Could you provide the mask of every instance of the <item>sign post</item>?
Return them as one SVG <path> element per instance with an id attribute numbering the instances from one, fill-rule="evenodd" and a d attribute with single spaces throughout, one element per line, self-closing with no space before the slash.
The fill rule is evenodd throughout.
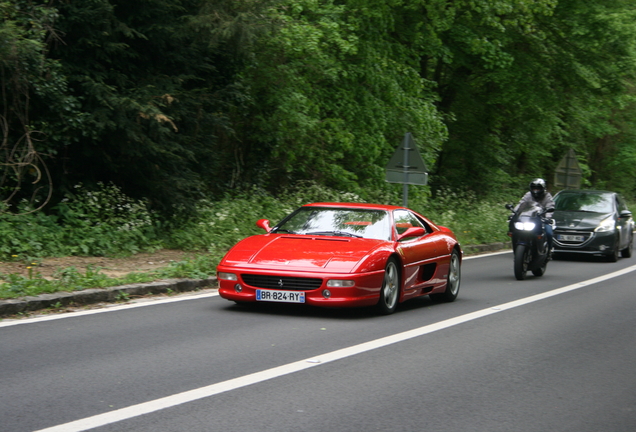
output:
<path id="1" fill-rule="evenodd" d="M 555 171 L 554 180 L 554 187 L 560 189 L 576 189 L 580 188 L 582 172 L 577 160 L 576 155 L 573 149 L 569 149 L 568 153 L 563 158 L 560 162 Z"/>
<path id="2" fill-rule="evenodd" d="M 421 185 L 426 185 L 428 178 L 428 170 L 410 133 L 406 133 L 403 140 L 402 145 L 397 148 L 386 167 L 386 181 L 390 183 L 403 183 L 403 206 L 407 208 L 408 202 L 408 184 Z"/>

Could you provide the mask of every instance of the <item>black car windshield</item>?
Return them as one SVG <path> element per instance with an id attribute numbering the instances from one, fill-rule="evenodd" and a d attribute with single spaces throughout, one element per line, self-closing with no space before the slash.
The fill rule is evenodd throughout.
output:
<path id="1" fill-rule="evenodd" d="M 585 212 L 608 213 L 613 212 L 613 198 L 611 194 L 605 193 L 577 192 L 560 192 L 555 198 L 555 210 L 560 211 L 580 211 Z"/>
<path id="2" fill-rule="evenodd" d="M 384 240 L 391 240 L 390 218 L 387 211 L 344 208 L 302 207 L 285 219 L 273 229 L 273 232 L 280 233 L 355 237 Z"/>

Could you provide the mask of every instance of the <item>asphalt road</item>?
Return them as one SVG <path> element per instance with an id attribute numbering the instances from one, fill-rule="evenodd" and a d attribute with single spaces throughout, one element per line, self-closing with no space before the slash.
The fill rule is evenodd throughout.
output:
<path id="1" fill-rule="evenodd" d="M 551 262 L 544 277 L 516 281 L 512 269 L 512 255 L 507 253 L 464 260 L 460 295 L 454 304 L 435 304 L 424 297 L 402 305 L 394 315 L 381 317 L 366 309 L 332 310 L 262 303 L 252 308 L 239 307 L 212 294 L 180 297 L 173 300 L 13 322 L 0 322 L 0 432 L 48 430 L 235 432 L 264 431 L 520 431 L 633 432 L 636 428 L 636 272 L 636 259 L 620 259 L 616 264 L 583 260 L 560 260 Z"/>

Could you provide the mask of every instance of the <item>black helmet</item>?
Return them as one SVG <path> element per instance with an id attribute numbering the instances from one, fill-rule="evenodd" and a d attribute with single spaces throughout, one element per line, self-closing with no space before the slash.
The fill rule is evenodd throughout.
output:
<path id="1" fill-rule="evenodd" d="M 535 178 L 530 184 L 529 188 L 532 195 L 535 199 L 542 199 L 545 197 L 546 189 L 546 183 L 544 180 L 540 178 Z"/>

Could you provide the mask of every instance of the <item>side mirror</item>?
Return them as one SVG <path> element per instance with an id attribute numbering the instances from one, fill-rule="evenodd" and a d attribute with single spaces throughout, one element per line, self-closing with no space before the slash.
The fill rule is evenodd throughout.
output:
<path id="1" fill-rule="evenodd" d="M 555 208 L 554 207 L 550 207 L 546 209 L 546 213 L 554 212 L 555 210 Z"/>
<path id="2" fill-rule="evenodd" d="M 627 210 L 624 210 L 620 212 L 620 217 L 623 218 L 627 218 L 632 217 L 632 213 L 631 212 Z"/>
<path id="3" fill-rule="evenodd" d="M 398 235 L 398 241 L 408 237 L 418 237 L 422 236 L 426 234 L 426 230 L 424 228 L 420 227 L 411 227 L 402 233 L 402 234 Z"/>
<path id="4" fill-rule="evenodd" d="M 269 220 L 265 219 L 261 219 L 256 222 L 256 226 L 263 229 L 268 233 L 272 231 L 271 230 L 269 223 Z"/>

